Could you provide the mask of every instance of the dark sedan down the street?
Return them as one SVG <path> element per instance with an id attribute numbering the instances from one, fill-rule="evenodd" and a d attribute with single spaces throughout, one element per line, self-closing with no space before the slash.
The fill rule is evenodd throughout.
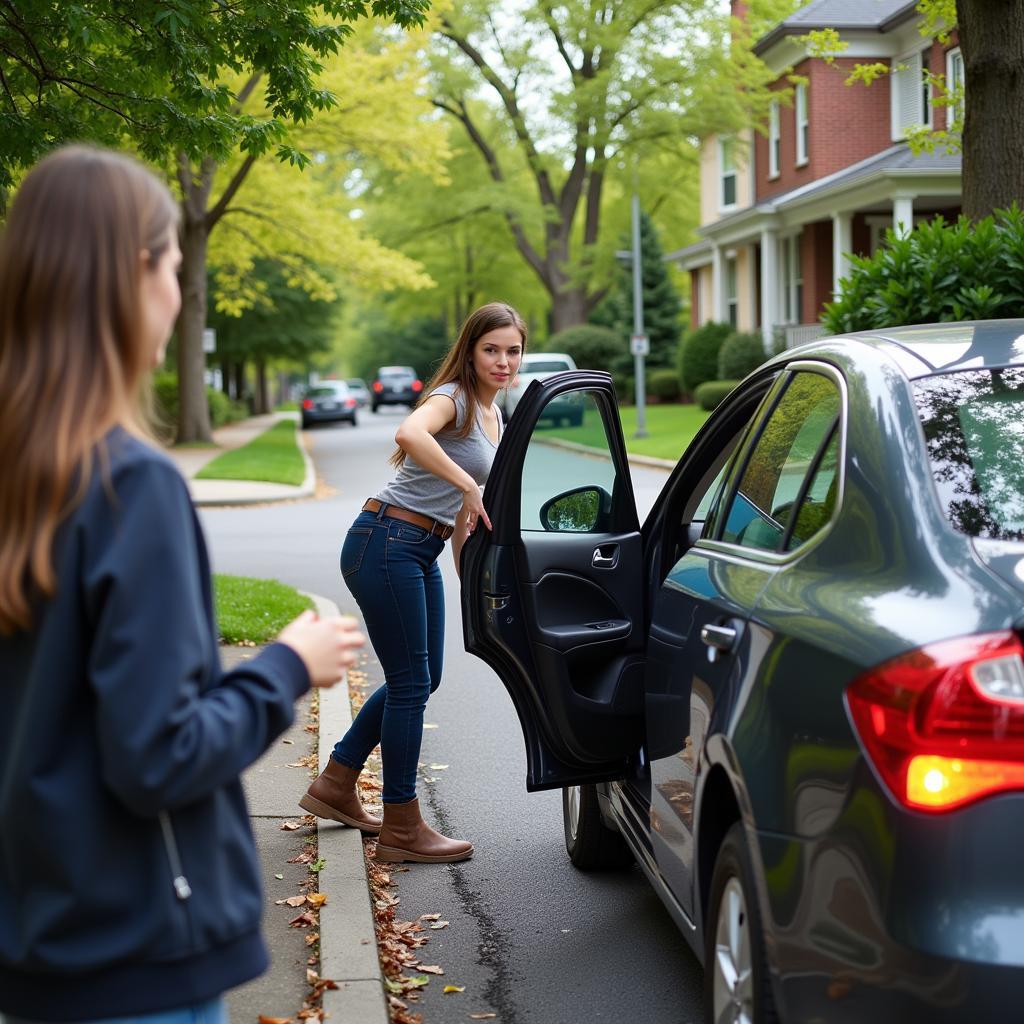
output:
<path id="1" fill-rule="evenodd" d="M 495 532 L 478 531 L 462 554 L 466 646 L 493 667 L 513 698 L 526 743 L 528 788 L 563 790 L 566 848 L 581 869 L 637 860 L 705 968 L 705 1013 L 710 1022 L 1004 1022 L 1024 990 L 1024 652 L 1024 320 L 924 326 L 821 340 L 774 358 L 745 380 L 715 412 L 682 457 L 642 527 L 636 511 L 612 383 L 603 372 L 565 373 L 533 385 L 523 397 L 495 461 L 485 497 Z M 571 394 L 586 405 L 587 424 L 604 424 L 608 459 L 580 461 L 537 429 L 547 404 Z"/>

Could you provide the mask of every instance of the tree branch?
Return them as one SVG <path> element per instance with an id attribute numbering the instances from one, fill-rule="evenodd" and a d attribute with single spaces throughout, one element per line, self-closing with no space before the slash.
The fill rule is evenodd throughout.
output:
<path id="1" fill-rule="evenodd" d="M 555 41 L 558 51 L 562 57 L 574 81 L 580 71 L 575 66 L 569 53 L 554 15 L 552 6 L 548 3 L 541 3 L 541 8 L 546 23 Z"/>
<path id="2" fill-rule="evenodd" d="M 206 214 L 207 231 L 211 230 L 225 213 L 229 204 L 258 158 L 255 154 L 249 153 L 235 173 L 217 202 Z"/>
<path id="3" fill-rule="evenodd" d="M 262 72 L 253 73 L 237 95 L 233 109 L 235 114 L 241 113 L 243 107 L 246 101 L 262 78 Z"/>

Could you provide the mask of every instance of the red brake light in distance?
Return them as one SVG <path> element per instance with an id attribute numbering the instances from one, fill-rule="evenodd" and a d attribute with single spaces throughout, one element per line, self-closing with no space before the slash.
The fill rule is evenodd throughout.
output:
<path id="1" fill-rule="evenodd" d="M 346 408 L 353 408 L 356 404 L 356 400 L 350 397 L 345 401 Z"/>
<path id="2" fill-rule="evenodd" d="M 306 410 L 310 410 L 314 408 L 314 404 L 312 400 L 307 398 L 303 400 L 302 404 L 302 408 Z"/>
<path id="3" fill-rule="evenodd" d="M 379 393 L 383 391 L 383 385 L 381 381 L 375 380 L 372 385 L 374 392 Z"/>
<path id="4" fill-rule="evenodd" d="M 859 676 L 846 690 L 853 723 L 868 756 L 900 803 L 915 810 L 944 812 L 1001 791 L 1024 790 L 1024 647 L 1013 632 L 998 632 L 940 642 L 903 654 Z"/>
<path id="5" fill-rule="evenodd" d="M 418 379 L 415 379 L 412 385 L 412 390 L 417 393 L 422 391 L 423 385 L 422 381 Z"/>

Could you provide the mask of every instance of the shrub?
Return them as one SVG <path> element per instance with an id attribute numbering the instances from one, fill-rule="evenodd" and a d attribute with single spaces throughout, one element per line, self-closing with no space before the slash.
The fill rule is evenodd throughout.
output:
<path id="1" fill-rule="evenodd" d="M 153 382 L 155 422 L 154 427 L 158 437 L 168 442 L 173 440 L 179 409 L 178 376 L 172 372 L 160 372 L 154 375 Z M 214 429 L 245 418 L 250 414 L 244 403 L 232 400 L 222 392 L 207 385 L 206 391 L 211 423 Z"/>
<path id="2" fill-rule="evenodd" d="M 763 341 L 759 332 L 734 332 L 723 341 L 719 354 L 717 379 L 732 380 L 741 380 L 763 363 L 766 357 Z"/>
<path id="3" fill-rule="evenodd" d="M 740 382 L 736 380 L 714 380 L 702 383 L 695 390 L 695 399 L 702 408 L 708 411 L 714 410 L 736 386 Z"/>
<path id="4" fill-rule="evenodd" d="M 680 383 L 676 371 L 672 369 L 654 369 L 648 375 L 647 387 L 651 396 L 666 402 L 673 402 L 678 400 L 680 396 Z"/>
<path id="5" fill-rule="evenodd" d="M 832 333 L 932 322 L 1009 317 L 1019 316 L 1024 300 L 1024 213 L 1015 205 L 973 224 L 963 216 L 953 225 L 938 217 L 917 227 L 903 239 L 887 231 L 886 244 L 871 257 L 852 257 L 850 275 L 842 281 L 842 297 L 826 306 L 822 321 Z"/>
<path id="6" fill-rule="evenodd" d="M 708 322 L 687 335 L 682 342 L 680 358 L 680 378 L 683 385 L 688 391 L 695 392 L 697 387 L 704 382 L 715 380 L 718 375 L 718 358 L 721 347 L 726 337 L 733 333 L 733 328 L 727 323 Z"/>
<path id="7" fill-rule="evenodd" d="M 545 350 L 555 352 L 563 352 L 571 356 L 579 369 L 607 369 L 624 354 L 628 355 L 628 346 L 623 338 L 609 328 L 596 325 L 583 324 L 564 329 L 550 336 L 545 345 Z"/>
<path id="8" fill-rule="evenodd" d="M 613 382 L 619 404 L 624 405 L 630 405 L 635 402 L 634 387 L 634 376 L 614 371 L 612 374 Z"/>

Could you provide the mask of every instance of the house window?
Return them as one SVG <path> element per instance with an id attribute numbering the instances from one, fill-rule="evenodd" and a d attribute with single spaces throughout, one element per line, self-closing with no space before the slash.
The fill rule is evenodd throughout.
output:
<path id="1" fill-rule="evenodd" d="M 780 171 L 780 112 L 779 101 L 771 101 L 769 109 L 769 133 L 768 137 L 769 155 L 769 178 L 774 178 L 778 176 Z"/>
<path id="2" fill-rule="evenodd" d="M 800 324 L 802 315 L 802 295 L 803 289 L 801 259 L 800 235 L 796 234 L 781 240 L 781 274 L 783 322 L 787 324 Z"/>
<path id="3" fill-rule="evenodd" d="M 735 329 L 738 324 L 738 288 L 737 261 L 736 256 L 725 258 L 725 297 L 727 321 Z"/>
<path id="4" fill-rule="evenodd" d="M 721 205 L 723 209 L 735 206 L 737 201 L 737 180 L 735 156 L 735 141 L 731 138 L 719 140 L 721 179 Z"/>
<path id="5" fill-rule="evenodd" d="M 910 129 L 923 126 L 931 128 L 931 84 L 928 66 L 929 51 L 925 50 L 902 57 L 894 62 L 892 76 L 892 102 L 893 140 L 903 139 Z"/>
<path id="6" fill-rule="evenodd" d="M 796 85 L 795 96 L 796 144 L 796 166 L 802 166 L 808 162 L 808 128 L 809 130 L 807 84 L 800 83 Z"/>
<path id="7" fill-rule="evenodd" d="M 951 126 L 954 120 L 962 120 L 964 115 L 963 104 L 963 91 L 965 83 L 963 58 L 960 48 L 954 48 L 946 53 L 946 85 L 947 91 L 953 102 L 947 109 L 947 128 Z"/>

